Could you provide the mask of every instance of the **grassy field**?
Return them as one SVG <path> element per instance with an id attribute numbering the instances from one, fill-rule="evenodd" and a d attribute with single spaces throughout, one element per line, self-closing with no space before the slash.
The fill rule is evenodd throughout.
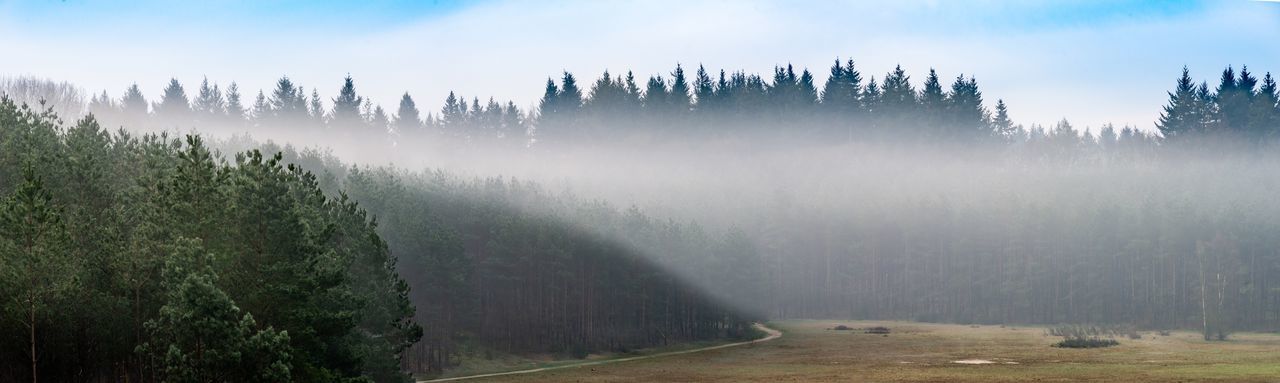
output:
<path id="1" fill-rule="evenodd" d="M 1125 382 L 1170 382 L 1211 381 L 1234 382 L 1280 382 L 1280 334 L 1235 334 L 1228 342 L 1205 342 L 1194 332 L 1175 332 L 1168 337 L 1145 331 L 1141 340 L 1120 339 L 1121 345 L 1102 349 L 1062 349 L 1049 346 L 1060 338 L 1045 336 L 1041 327 L 943 325 L 901 322 L 811 321 L 784 321 L 769 324 L 785 333 L 781 339 L 737 348 L 627 362 L 478 380 L 488 382 L 928 382 L 1110 381 Z M 889 336 L 826 329 L 839 324 L 855 327 L 885 326 L 893 329 Z M 973 365 L 960 364 L 955 361 L 979 359 L 993 363 Z"/>

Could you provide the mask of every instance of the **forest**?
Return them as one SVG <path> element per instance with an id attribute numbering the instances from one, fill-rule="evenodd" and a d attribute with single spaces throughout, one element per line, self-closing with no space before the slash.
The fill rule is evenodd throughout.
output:
<path id="1" fill-rule="evenodd" d="M 1280 331 L 1280 213 L 1273 202 L 1280 106 L 1275 78 L 1228 66 L 1212 88 L 1183 68 L 1154 127 L 1075 127 L 1066 119 L 1052 126 L 1017 124 L 1002 98 L 990 108 L 974 77 L 959 76 L 946 85 L 932 69 L 918 87 L 900 66 L 877 78 L 860 73 L 851 60 L 836 60 L 821 87 L 808 70 L 778 65 L 770 75 L 683 68 L 644 79 L 606 72 L 585 87 L 568 71 L 547 80 L 543 98 L 527 111 L 510 102 L 447 95 L 439 112 L 423 113 L 407 92 L 392 113 L 358 94 L 351 76 L 335 83 L 338 96 L 326 99 L 285 77 L 247 101 L 234 81 L 224 88 L 206 79 L 190 91 L 174 78 L 152 103 L 135 84 L 117 98 L 105 92 L 86 97 L 69 84 L 27 78 L 0 83 L 0 274 L 0 330 L 0 381 L 397 381 L 441 374 L 467 353 L 550 354 L 574 357 L 696 340 L 749 338 L 752 320 L 797 318 L 903 319 L 930 322 L 1011 324 L 1116 323 L 1151 329 L 1194 329 L 1215 340 L 1243 330 Z"/>

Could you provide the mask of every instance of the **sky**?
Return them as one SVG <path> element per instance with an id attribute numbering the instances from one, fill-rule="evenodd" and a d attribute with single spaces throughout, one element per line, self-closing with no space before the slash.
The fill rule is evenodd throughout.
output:
<path id="1" fill-rule="evenodd" d="M 1016 123 L 1048 125 L 1065 118 L 1080 128 L 1112 123 L 1150 129 L 1184 65 L 1195 78 L 1214 84 L 1224 67 L 1247 65 L 1253 73 L 1280 72 L 1280 1 L 943 1 L 911 0 L 890 2 L 714 0 L 596 1 L 300 1 L 192 1 L 0 0 L 0 76 L 27 75 L 74 82 L 89 91 L 118 97 L 135 82 L 154 100 L 171 77 L 179 79 L 192 95 L 202 78 L 224 85 L 236 80 L 248 100 L 284 75 L 328 99 L 335 96 L 346 74 L 354 77 L 358 92 L 393 110 L 401 94 L 409 92 L 425 112 L 437 111 L 450 90 L 468 98 L 511 100 L 524 107 L 535 106 L 548 77 L 571 71 L 586 85 L 607 69 L 615 75 L 631 69 L 638 78 L 670 73 L 676 65 L 767 73 L 776 65 L 790 64 L 813 71 L 820 85 L 834 59 L 853 59 L 864 76 L 879 78 L 900 64 L 918 87 L 931 67 L 948 83 L 960 74 L 976 77 L 989 107 L 1004 99 Z"/>

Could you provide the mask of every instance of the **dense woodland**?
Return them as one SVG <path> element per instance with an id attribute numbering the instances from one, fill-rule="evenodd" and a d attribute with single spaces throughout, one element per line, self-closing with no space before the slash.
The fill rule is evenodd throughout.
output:
<path id="1" fill-rule="evenodd" d="M 745 334 L 750 319 L 838 317 L 996 323 L 1120 323 L 1152 328 L 1197 328 L 1213 339 L 1237 330 L 1280 330 L 1280 212 L 1272 199 L 1280 110 L 1274 78 L 1227 67 L 1215 87 L 1194 81 L 1184 69 L 1154 130 L 1106 126 L 1082 131 L 1065 120 L 1051 127 L 1016 125 L 1002 99 L 989 107 L 974 78 L 959 76 L 947 85 L 931 70 L 918 88 L 900 67 L 876 79 L 837 59 L 820 88 L 809 71 L 779 66 L 770 76 L 683 69 L 644 80 L 606 73 L 585 87 L 569 72 L 550 80 L 536 110 L 449 94 L 439 112 L 424 113 L 406 93 L 393 114 L 359 95 L 349 76 L 330 100 L 285 78 L 249 103 L 234 82 L 224 88 L 206 81 L 190 92 L 174 79 L 152 103 L 133 85 L 119 99 L 103 93 L 74 109 L 75 89 L 46 84 L 44 94 L 72 95 L 57 103 L 25 108 L 9 100 L 0 104 L 0 193 L 6 197 L 3 213 L 4 333 L 0 335 L 0 380 L 28 380 L 33 370 L 50 380 L 282 380 L 405 379 L 401 370 L 435 375 L 469 352 L 575 355 Z M 328 152 L 225 137 L 242 133 L 303 145 L 333 142 L 394 154 L 445 146 L 476 153 L 464 158 L 513 157 L 545 169 L 596 163 L 597 177 L 628 160 L 650 165 L 618 187 L 688 196 L 658 205 L 561 191 L 555 181 L 353 164 Z M 74 123 L 61 123 L 48 107 L 92 114 Z M 193 129 L 219 138 L 210 141 L 154 132 Z M 707 157 L 704 148 L 727 151 L 724 157 Z M 668 176 L 679 162 L 687 178 Z"/>
<path id="2" fill-rule="evenodd" d="M 400 381 L 408 377 L 400 371 L 436 373 L 452 364 L 461 344 L 509 353 L 555 353 L 574 356 L 693 340 L 748 335 L 743 318 L 654 267 L 622 243 L 567 225 L 558 216 L 582 209 L 621 221 L 621 211 L 541 194 L 534 186 L 500 180 L 459 180 L 442 173 L 402 174 L 397 170 L 348 168 L 332 157 L 300 155 L 289 161 L 254 149 L 237 153 L 232 160 L 211 151 L 201 138 L 105 131 L 90 117 L 66 127 L 54 116 L 2 100 L 0 110 L 0 190 L 6 197 L 0 217 L 4 305 L 0 381 L 34 380 L 33 369 L 45 381 Z M 684 227 L 630 214 L 628 223 L 656 236 L 643 244 L 679 247 L 693 241 Z M 323 173 L 323 180 L 287 161 L 310 164 Z M 372 218 L 350 196 L 366 201 L 382 221 Z M 685 257 L 706 249 L 683 248 Z"/>

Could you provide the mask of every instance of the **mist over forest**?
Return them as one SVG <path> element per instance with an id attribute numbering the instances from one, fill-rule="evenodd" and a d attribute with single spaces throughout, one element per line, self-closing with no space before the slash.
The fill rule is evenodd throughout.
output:
<path id="1" fill-rule="evenodd" d="M 754 322 L 791 319 L 904 320 L 935 323 L 1034 325 L 1073 323 L 1122 325 L 1151 330 L 1192 329 L 1209 341 L 1245 331 L 1280 331 L 1280 207 L 1273 194 L 1279 187 L 1280 101 L 1274 77 L 1230 65 L 1215 79 L 1193 79 L 1187 67 L 1151 68 L 1170 73 L 1167 105 L 1153 126 L 1020 125 L 1017 101 L 983 93 L 972 75 L 952 79 L 895 68 L 864 69 L 849 59 L 835 59 L 820 85 L 809 70 L 786 63 L 765 74 L 678 65 L 668 73 L 641 78 L 628 71 L 581 78 L 565 71 L 547 79 L 543 96 L 535 108 L 478 96 L 411 97 L 385 107 L 360 96 L 357 78 L 304 86 L 282 76 L 275 84 L 171 80 L 164 89 L 84 90 L 75 84 L 26 76 L 0 80 L 0 271 L 4 310 L 0 314 L 0 381 L 247 381 L 403 381 L 440 375 L 494 355 L 548 354 L 575 358 L 679 343 L 760 337 Z"/>

